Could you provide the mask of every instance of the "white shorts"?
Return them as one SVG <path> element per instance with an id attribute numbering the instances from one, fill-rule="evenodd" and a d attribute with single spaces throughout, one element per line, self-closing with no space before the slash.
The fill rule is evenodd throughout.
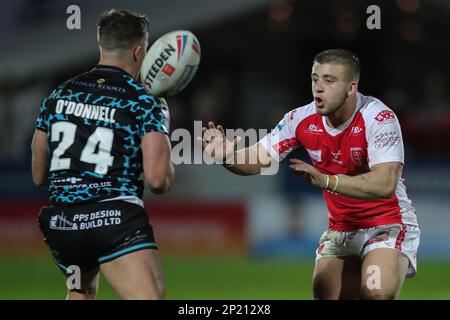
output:
<path id="1" fill-rule="evenodd" d="M 329 257 L 338 257 L 354 255 L 358 256 L 362 259 L 367 253 L 379 248 L 388 248 L 397 250 L 406 256 L 409 261 L 408 271 L 406 277 L 412 277 L 416 274 L 417 268 L 417 251 L 420 240 L 420 229 L 416 226 L 401 224 L 392 224 L 388 225 L 378 226 L 366 229 L 362 229 L 351 231 L 338 231 L 328 230 L 324 232 L 320 239 L 318 248 L 316 251 L 316 261 L 322 258 Z"/>

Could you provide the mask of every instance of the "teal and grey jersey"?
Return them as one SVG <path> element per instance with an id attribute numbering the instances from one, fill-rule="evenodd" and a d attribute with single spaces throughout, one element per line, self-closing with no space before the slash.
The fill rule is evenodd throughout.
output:
<path id="1" fill-rule="evenodd" d="M 54 90 L 42 103 L 36 125 L 37 129 L 46 132 L 48 138 L 50 162 L 49 183 L 50 203 L 54 205 L 71 205 L 121 197 L 125 198 L 130 197 L 142 198 L 144 186 L 142 176 L 143 168 L 141 146 L 141 140 L 145 134 L 153 132 L 169 134 L 169 113 L 167 103 L 162 99 L 149 95 L 141 84 L 134 80 L 132 76 L 120 68 L 110 66 L 98 65 L 93 69 L 67 81 Z"/>

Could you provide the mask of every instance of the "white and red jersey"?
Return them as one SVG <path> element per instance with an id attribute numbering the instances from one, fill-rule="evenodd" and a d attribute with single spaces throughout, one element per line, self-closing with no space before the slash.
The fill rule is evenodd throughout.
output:
<path id="1" fill-rule="evenodd" d="M 327 125 L 326 118 L 316 113 L 315 102 L 293 110 L 286 114 L 282 120 L 271 133 L 262 139 L 260 143 L 274 158 L 279 160 L 283 159 L 296 148 L 301 146 L 306 149 L 313 164 L 320 172 L 331 175 L 341 174 L 353 176 L 368 172 L 375 165 L 387 162 L 399 162 L 404 163 L 404 150 L 400 125 L 394 112 L 385 105 L 378 99 L 357 93 L 357 105 L 354 113 L 347 121 L 337 128 L 331 128 Z M 363 229 L 377 226 L 398 223 L 418 226 L 415 211 L 407 196 L 403 178 L 399 179 L 395 195 L 389 199 L 360 200 L 328 191 L 323 192 L 329 211 L 329 228 L 333 230 L 350 230 Z"/>

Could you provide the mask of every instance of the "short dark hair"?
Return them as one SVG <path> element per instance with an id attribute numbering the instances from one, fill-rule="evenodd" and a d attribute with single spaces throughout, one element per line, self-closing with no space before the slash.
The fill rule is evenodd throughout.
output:
<path id="1" fill-rule="evenodd" d="M 104 12 L 98 17 L 97 25 L 98 41 L 101 47 L 107 50 L 119 50 L 130 49 L 136 42 L 141 41 L 144 37 L 148 35 L 148 29 L 149 23 L 146 16 L 125 10 L 120 10 L 112 9 Z"/>
<path id="2" fill-rule="evenodd" d="M 352 80 L 358 81 L 360 74 L 360 62 L 359 57 L 355 54 L 348 50 L 342 49 L 330 49 L 318 53 L 315 57 L 313 61 L 322 64 L 328 63 L 331 64 L 337 64 L 342 65 L 348 70 Z"/>

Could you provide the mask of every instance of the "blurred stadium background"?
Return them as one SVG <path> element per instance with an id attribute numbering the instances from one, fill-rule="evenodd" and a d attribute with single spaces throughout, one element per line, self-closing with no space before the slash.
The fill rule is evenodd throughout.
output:
<path id="1" fill-rule="evenodd" d="M 151 42 L 164 33 L 176 29 L 189 29 L 197 35 L 202 47 L 202 62 L 196 77 L 187 90 L 169 100 L 173 129 L 186 128 L 193 130 L 193 120 L 214 120 L 229 128 L 272 128 L 289 109 L 311 102 L 310 70 L 313 57 L 320 50 L 343 46 L 359 54 L 362 62 L 361 92 L 378 97 L 394 110 L 401 120 L 406 150 L 406 164 L 404 171 L 408 192 L 414 202 L 422 229 L 418 275 L 405 283 L 400 299 L 450 299 L 450 163 L 450 112 L 449 73 L 450 1 L 441 0 L 395 0 L 390 1 L 324 0 L 211 0 L 127 1 L 5 0 L 0 15 L 0 299 L 59 299 L 65 296 L 65 280 L 51 261 L 36 224 L 38 208 L 46 203 L 46 192 L 33 186 L 30 171 L 30 143 L 40 102 L 56 85 L 78 73 L 88 70 L 99 61 L 94 27 L 96 18 L 101 11 L 111 8 L 129 9 L 147 14 L 151 24 Z M 168 196 L 146 195 L 146 203 L 164 261 L 169 299 L 310 299 L 314 252 L 320 235 L 326 227 L 327 211 L 320 193 L 289 173 L 287 163 L 283 163 L 277 176 L 243 177 L 234 176 L 217 166 L 197 165 L 177 165 L 177 182 Z M 75 3 L 81 7 L 81 30 L 69 31 L 66 27 L 66 7 Z M 381 7 L 381 30 L 368 30 L 366 7 L 375 3 Z M 99 299 L 114 298 L 114 294 L 102 279 Z M 295 156 L 306 156 L 300 151 Z"/>

